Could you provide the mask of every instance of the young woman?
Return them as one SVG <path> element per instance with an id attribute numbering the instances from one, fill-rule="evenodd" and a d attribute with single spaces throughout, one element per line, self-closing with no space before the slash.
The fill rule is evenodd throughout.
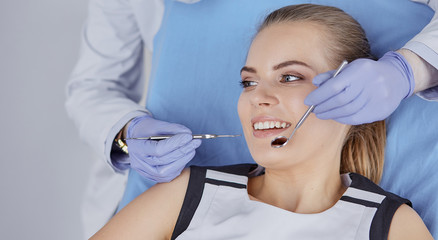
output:
<path id="1" fill-rule="evenodd" d="M 413 239 L 433 239 L 421 219 L 409 205 L 409 201 L 384 191 L 373 182 L 378 182 L 382 173 L 385 136 L 384 121 L 356 126 L 345 125 L 331 120 L 320 120 L 311 114 L 289 143 L 281 148 L 272 148 L 270 144 L 272 139 L 279 135 L 288 136 L 308 106 L 304 105 L 304 99 L 315 87 L 311 82 L 317 74 L 336 68 L 344 60 L 351 61 L 358 58 L 370 57 L 369 46 L 363 31 L 356 21 L 340 10 L 332 7 L 305 4 L 285 7 L 270 14 L 261 26 L 251 45 L 246 63 L 241 72 L 243 90 L 237 106 L 246 140 L 251 153 L 258 165 L 240 165 L 217 168 L 207 168 L 193 167 L 184 171 L 181 176 L 169 183 L 158 184 L 140 196 L 126 207 L 91 239 Z"/>

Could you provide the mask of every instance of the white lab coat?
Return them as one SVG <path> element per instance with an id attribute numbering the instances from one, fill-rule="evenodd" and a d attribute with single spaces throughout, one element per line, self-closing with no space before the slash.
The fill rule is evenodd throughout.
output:
<path id="1" fill-rule="evenodd" d="M 435 14 L 432 19 L 430 23 L 418 34 L 415 37 L 405 44 L 404 48 L 411 50 L 430 64 L 438 70 L 438 15 L 437 11 L 438 7 L 438 0 L 412 0 L 412 1 L 426 4 L 434 10 Z M 435 88 L 422 91 L 416 94 L 424 99 L 438 101 L 437 90 L 436 86 Z M 438 75 L 435 71 L 434 79 L 438 79 Z"/>
<path id="2" fill-rule="evenodd" d="M 132 118 L 149 112 L 137 103 L 141 98 L 144 87 L 142 79 L 143 53 L 143 45 L 151 52 L 153 48 L 153 38 L 159 29 L 164 11 L 164 5 L 162 0 L 133 0 L 129 1 L 111 0 L 91 0 L 89 8 L 89 15 L 82 36 L 82 44 L 80 58 L 73 72 L 67 87 L 67 95 L 66 108 L 69 115 L 74 121 L 79 130 L 80 137 L 86 141 L 98 155 L 99 160 L 95 162 L 83 205 L 83 221 L 85 236 L 88 237 L 101 227 L 114 213 L 124 191 L 127 175 L 124 169 L 126 169 L 127 156 L 122 154 L 110 156 L 113 145 L 113 140 L 121 128 Z M 422 32 L 404 46 L 419 55 L 433 66 L 438 69 L 438 14 L 435 15 L 431 23 L 426 26 Z M 431 0 L 428 4 L 432 9 L 437 10 L 438 0 Z M 190 3 L 198 2 L 198 0 L 179 0 L 183 2 Z M 436 96 L 427 93 L 426 97 Z M 417 1 L 427 3 L 427 0 Z"/>

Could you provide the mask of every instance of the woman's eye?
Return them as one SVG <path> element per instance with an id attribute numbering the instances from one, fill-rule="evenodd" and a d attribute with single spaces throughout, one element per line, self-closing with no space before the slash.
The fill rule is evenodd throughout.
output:
<path id="1" fill-rule="evenodd" d="M 256 86 L 257 84 L 256 82 L 252 81 L 242 80 L 240 83 L 240 84 L 242 88 L 247 88 L 252 86 Z"/>
<path id="2" fill-rule="evenodd" d="M 298 80 L 302 79 L 301 78 L 293 75 L 282 75 L 280 83 L 281 82 L 292 82 Z"/>

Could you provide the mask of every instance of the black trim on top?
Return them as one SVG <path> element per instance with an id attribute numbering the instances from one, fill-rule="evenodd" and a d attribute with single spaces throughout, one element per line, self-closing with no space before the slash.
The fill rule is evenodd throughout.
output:
<path id="1" fill-rule="evenodd" d="M 187 229 L 201 200 L 203 194 L 204 186 L 204 180 L 206 176 L 206 169 L 200 167 L 192 166 L 190 169 L 190 176 L 188 185 L 184 201 L 176 224 L 171 238 L 173 240 L 175 239 L 182 233 Z"/>
<path id="2" fill-rule="evenodd" d="M 374 216 L 370 228 L 370 240 L 385 240 L 388 238 L 389 230 L 393 217 L 398 208 L 403 204 L 408 204 L 406 205 L 412 206 L 411 202 L 408 200 L 391 193 L 386 193 L 387 196 L 381 204 Z"/>
<path id="3" fill-rule="evenodd" d="M 249 176 L 247 175 L 259 165 L 255 164 L 238 164 L 236 165 L 219 166 L 213 167 L 205 167 L 212 170 L 213 170 L 222 172 L 232 174 L 243 176 Z"/>
<path id="4" fill-rule="evenodd" d="M 345 202 L 350 202 L 362 205 L 368 207 L 377 208 L 381 205 L 378 203 L 377 203 L 361 199 L 354 198 L 349 196 L 342 196 L 340 200 L 347 201 Z"/>
<path id="5" fill-rule="evenodd" d="M 375 183 L 373 182 L 369 179 L 359 174 L 355 173 L 349 173 L 350 179 L 351 177 L 352 182 L 350 186 L 351 187 L 370 192 L 382 195 L 388 195 L 386 194 L 388 193 Z"/>
<path id="6" fill-rule="evenodd" d="M 385 198 L 380 204 L 377 208 L 376 212 L 371 223 L 370 230 L 369 234 L 370 240 L 387 240 L 390 226 L 394 215 L 397 210 L 402 204 L 406 204 L 412 207 L 412 205 L 410 201 L 394 194 L 386 191 L 376 184 L 367 178 L 355 173 L 350 173 L 349 175 L 352 181 L 350 187 L 351 187 L 371 192 L 385 196 Z M 341 199 L 345 197 L 343 196 Z"/>
<path id="7" fill-rule="evenodd" d="M 219 186 L 227 186 L 242 189 L 247 187 L 246 185 L 237 183 L 224 181 L 215 179 L 207 178 L 205 179 L 205 183 L 208 183 Z"/>

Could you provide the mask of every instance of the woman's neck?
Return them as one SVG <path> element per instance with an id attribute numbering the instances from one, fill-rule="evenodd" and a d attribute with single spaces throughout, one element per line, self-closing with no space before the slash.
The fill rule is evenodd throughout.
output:
<path id="1" fill-rule="evenodd" d="M 279 170 L 267 169 L 264 175 L 249 179 L 248 192 L 253 199 L 290 211 L 298 213 L 317 213 L 327 210 L 335 204 L 346 190 L 346 186 L 343 186 L 339 172 L 339 165 L 335 164 L 322 164 L 310 166 L 307 163 L 300 166 L 295 166 L 291 169 L 283 169 Z"/>

